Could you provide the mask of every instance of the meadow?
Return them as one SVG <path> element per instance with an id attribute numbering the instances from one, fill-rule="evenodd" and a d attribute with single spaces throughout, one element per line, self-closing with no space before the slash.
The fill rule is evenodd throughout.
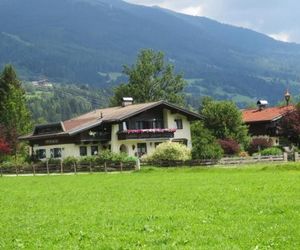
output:
<path id="1" fill-rule="evenodd" d="M 146 168 L 139 172 L 129 173 L 68 175 L 58 176 L 6 177 L 0 178 L 0 249 L 300 249 L 300 167 L 296 164 L 284 165 L 261 165 L 228 169 L 216 168 L 211 169 L 197 168 L 176 168 L 164 169 Z"/>

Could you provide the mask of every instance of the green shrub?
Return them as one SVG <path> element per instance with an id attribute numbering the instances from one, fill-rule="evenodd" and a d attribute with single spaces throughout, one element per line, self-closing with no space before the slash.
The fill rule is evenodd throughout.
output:
<path id="1" fill-rule="evenodd" d="M 61 163 L 61 159 L 51 158 L 48 160 L 49 165 L 50 164 L 60 164 Z"/>
<path id="2" fill-rule="evenodd" d="M 5 161 L 1 163 L 1 167 L 4 169 L 9 169 L 15 167 L 15 165 L 10 161 Z"/>
<path id="3" fill-rule="evenodd" d="M 94 163 L 96 161 L 96 157 L 94 156 L 84 156 L 86 157 L 82 157 L 79 159 L 79 163 L 83 164 L 87 164 Z"/>
<path id="4" fill-rule="evenodd" d="M 78 161 L 78 158 L 70 156 L 68 157 L 63 160 L 63 164 L 66 166 L 73 166 L 73 165 L 78 163 L 79 159 Z"/>
<path id="5" fill-rule="evenodd" d="M 163 160 L 174 160 L 183 161 L 190 160 L 191 158 L 191 151 L 184 145 L 179 143 L 171 142 L 165 142 L 158 145 L 153 153 L 149 158 L 152 160 L 158 161 Z"/>
<path id="6" fill-rule="evenodd" d="M 94 160 L 98 163 L 103 163 L 107 161 L 112 161 L 113 155 L 113 153 L 109 150 L 103 150 L 105 151 L 101 151 L 100 154 L 95 157 L 96 159 Z"/>
<path id="7" fill-rule="evenodd" d="M 96 158 L 95 156 L 95 161 L 98 163 L 103 163 L 108 161 L 115 162 L 122 162 L 124 163 L 129 162 L 136 161 L 136 157 L 129 156 L 125 153 L 114 153 L 108 150 L 103 150 Z"/>
<path id="8" fill-rule="evenodd" d="M 123 163 L 134 162 L 138 161 L 137 160 L 137 158 L 133 156 L 127 156 L 123 159 Z"/>
<path id="9" fill-rule="evenodd" d="M 270 147 L 272 148 L 267 148 L 261 151 L 261 155 L 263 156 L 276 155 L 282 155 L 282 150 L 280 148 L 276 147 Z"/>
<path id="10" fill-rule="evenodd" d="M 201 122 L 196 122 L 191 125 L 192 136 L 192 146 L 193 144 L 192 155 L 193 159 L 220 159 L 223 155 L 224 152 L 222 148 L 215 137 L 213 135 L 210 130 L 204 127 L 203 123 Z"/>
<path id="11" fill-rule="evenodd" d="M 28 163 L 26 157 L 18 154 L 17 156 L 12 155 L 10 156 L 6 156 L 2 164 L 2 166 L 8 167 L 24 167 L 28 166 Z"/>

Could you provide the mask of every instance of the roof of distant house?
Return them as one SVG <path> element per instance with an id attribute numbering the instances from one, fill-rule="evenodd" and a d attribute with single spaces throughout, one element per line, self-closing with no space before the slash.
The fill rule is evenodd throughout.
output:
<path id="1" fill-rule="evenodd" d="M 242 111 L 243 119 L 244 122 L 247 123 L 264 122 L 268 122 L 277 120 L 281 118 L 288 113 L 296 109 L 294 105 L 290 105 L 288 106 L 275 107 L 271 107 L 260 109 L 257 108 L 253 109 L 246 109 Z"/>

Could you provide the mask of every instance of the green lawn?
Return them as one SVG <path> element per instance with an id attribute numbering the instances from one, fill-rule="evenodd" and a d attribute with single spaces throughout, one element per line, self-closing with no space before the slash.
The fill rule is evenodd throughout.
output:
<path id="1" fill-rule="evenodd" d="M 300 167 L 293 164 L 284 166 L 264 165 L 234 169 L 203 169 L 199 168 L 169 169 L 146 169 L 137 173 L 98 174 L 70 176 L 16 177 L 0 177 L 0 249 L 179 249 L 300 249 Z"/>

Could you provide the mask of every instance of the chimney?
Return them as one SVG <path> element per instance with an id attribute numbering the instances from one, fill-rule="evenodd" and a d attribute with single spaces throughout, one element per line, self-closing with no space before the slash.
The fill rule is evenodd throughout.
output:
<path id="1" fill-rule="evenodd" d="M 265 109 L 268 105 L 268 101 L 266 100 L 259 100 L 257 101 L 257 105 L 259 109 L 260 110 L 261 110 Z"/>
<path id="2" fill-rule="evenodd" d="M 122 100 L 122 107 L 125 107 L 133 104 L 133 98 L 131 97 L 123 97 Z"/>

